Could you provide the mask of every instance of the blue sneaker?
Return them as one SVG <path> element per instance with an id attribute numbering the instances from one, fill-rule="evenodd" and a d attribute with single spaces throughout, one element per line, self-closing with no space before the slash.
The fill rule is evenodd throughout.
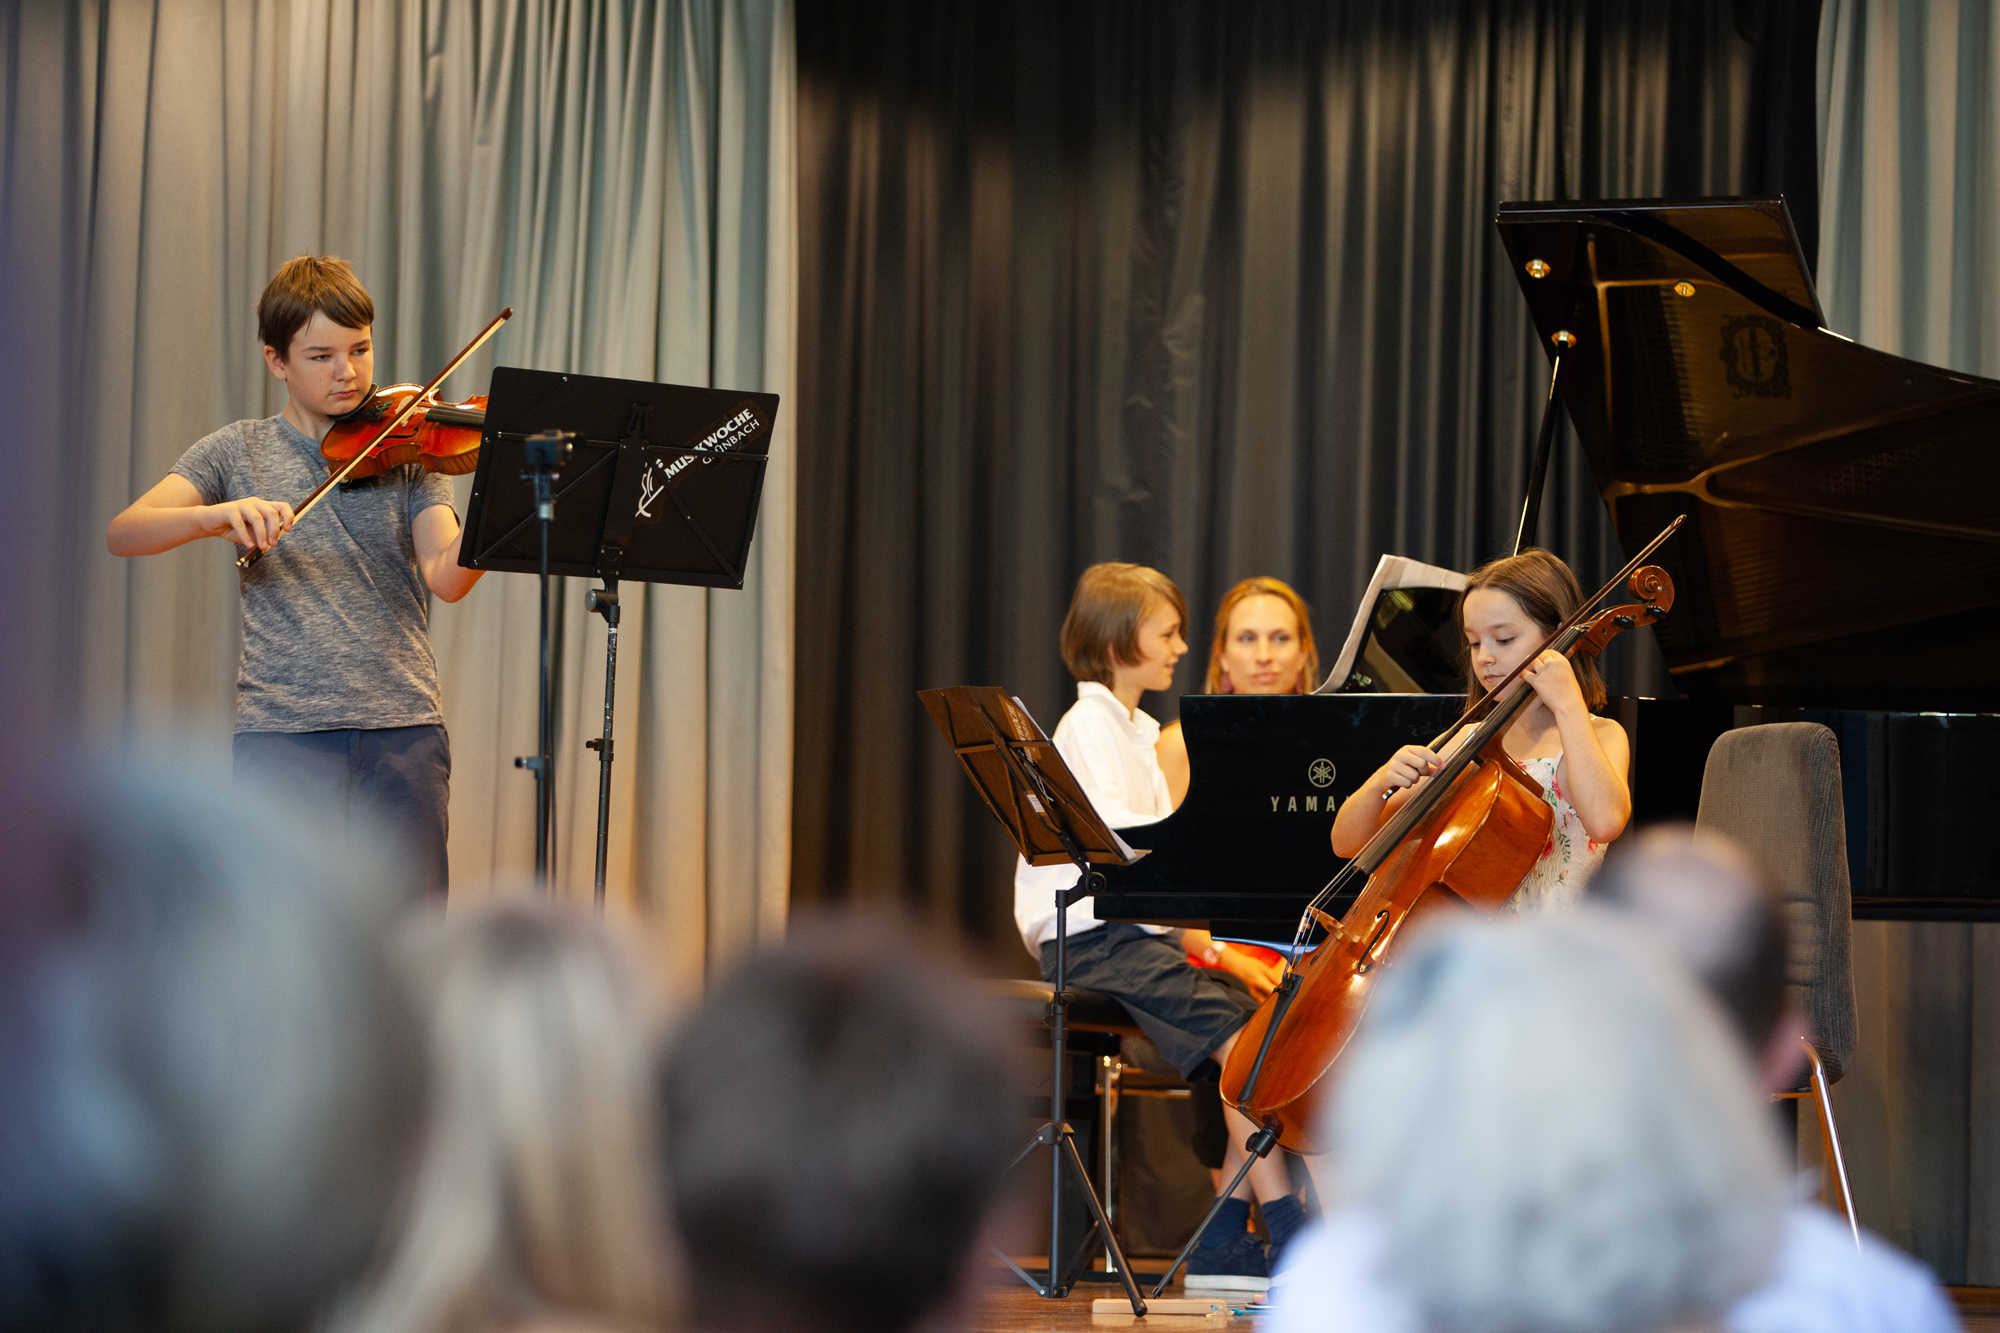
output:
<path id="1" fill-rule="evenodd" d="M 1245 1231 L 1235 1234 L 1226 1244 L 1218 1246 L 1199 1246 L 1190 1254 L 1183 1288 L 1190 1292 L 1263 1292 L 1270 1288 L 1270 1274 L 1265 1246 L 1254 1233 Z"/>
<path id="2" fill-rule="evenodd" d="M 1269 1238 L 1267 1263 L 1275 1284 L 1279 1280 L 1284 1267 L 1284 1258 L 1288 1245 L 1305 1224 L 1305 1215 L 1302 1203 L 1292 1195 L 1260 1204 Z"/>

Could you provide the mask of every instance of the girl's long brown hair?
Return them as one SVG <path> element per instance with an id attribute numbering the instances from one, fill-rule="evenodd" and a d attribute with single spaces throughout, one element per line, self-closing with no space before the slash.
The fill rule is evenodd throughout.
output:
<path id="1" fill-rule="evenodd" d="M 1528 548 L 1516 555 L 1492 561 L 1471 572 L 1461 595 L 1461 609 L 1469 594 L 1483 588 L 1507 592 L 1546 635 L 1574 613 L 1582 600 L 1582 591 L 1574 574 L 1564 561 L 1544 549 Z M 1606 688 L 1594 657 L 1572 657 L 1572 667 L 1587 706 L 1593 711 L 1605 704 Z M 1481 692 L 1468 655 L 1465 669 L 1468 698 L 1477 697 Z"/>

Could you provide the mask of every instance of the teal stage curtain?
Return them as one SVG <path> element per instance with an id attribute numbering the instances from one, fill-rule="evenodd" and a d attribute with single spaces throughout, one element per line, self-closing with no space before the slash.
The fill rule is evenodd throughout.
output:
<path id="1" fill-rule="evenodd" d="M 425 379 L 505 304 L 517 317 L 444 392 L 478 393 L 494 364 L 779 392 L 784 397 L 746 589 L 740 592 L 629 585 L 620 659 L 620 743 L 613 808 L 612 896 L 639 908 L 674 974 L 686 979 L 781 929 L 787 898 L 791 756 L 793 209 L 791 7 L 783 0 L 589 0 L 239 0 L 30 4 L 0 20 L 6 134 L 0 198 L 9 291 L 48 320 L 11 338 L 48 373 L 50 400 L 27 419 L 53 449 L 26 470 L 20 521 L 44 537 L 17 590 L 20 673 L 53 714 L 98 737 L 173 731 L 217 756 L 228 743 L 237 644 L 235 574 L 222 542 L 201 542 L 149 560 L 118 560 L 104 551 L 104 524 L 205 432 L 235 419 L 273 414 L 285 400 L 259 359 L 253 305 L 271 270 L 299 252 L 335 253 L 352 261 L 377 301 L 377 373 L 384 382 Z M 451 849 L 456 893 L 530 870 L 534 783 L 511 759 L 535 751 L 538 593 L 533 576 L 496 575 L 432 617 L 455 759 Z M 601 722 L 603 628 L 572 581 L 559 615 L 558 865 L 569 891 L 590 891 L 598 769 L 582 742 Z"/>
<path id="2" fill-rule="evenodd" d="M 1823 206 L 1818 285 L 1831 327 L 1868 346 L 1968 373 L 2000 378 L 2000 76 L 2000 43 L 1991 6 L 1975 0 L 1826 0 L 1818 47 Z M 1861 1222 L 1930 1263 L 1947 1282 L 2000 1287 L 2000 924 L 1857 921 L 1852 942 L 1859 1036 L 1854 1060 L 1834 1094 Z"/>

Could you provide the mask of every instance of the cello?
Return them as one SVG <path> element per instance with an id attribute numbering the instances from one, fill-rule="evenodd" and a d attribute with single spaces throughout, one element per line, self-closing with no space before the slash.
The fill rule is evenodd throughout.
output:
<path id="1" fill-rule="evenodd" d="M 1524 687 L 1505 695 L 1541 652 L 1552 649 L 1573 658 L 1595 656 L 1618 632 L 1659 620 L 1673 606 L 1673 584 L 1664 569 L 1641 564 L 1681 523 L 1678 518 L 1612 580 L 1551 633 L 1545 643 L 1471 706 L 1431 747 L 1438 749 L 1468 725 L 1475 728 L 1312 902 L 1301 920 L 1292 957 L 1278 988 L 1260 1005 L 1234 1045 L 1220 1084 L 1223 1098 L 1265 1129 L 1252 1143 L 1313 1153 L 1312 1130 L 1322 1080 L 1347 1044 L 1366 1006 L 1379 970 L 1394 961 L 1397 946 L 1412 924 L 1438 912 L 1498 913 L 1533 866 L 1549 835 L 1553 814 L 1540 785 L 1501 746 L 1505 731 L 1536 694 Z M 1336 919 L 1322 908 L 1346 882 L 1364 872 L 1368 882 L 1345 915 Z M 1590 614 L 1622 582 L 1637 601 Z M 1307 953 L 1301 949 L 1314 927 L 1325 929 L 1325 938 Z"/>

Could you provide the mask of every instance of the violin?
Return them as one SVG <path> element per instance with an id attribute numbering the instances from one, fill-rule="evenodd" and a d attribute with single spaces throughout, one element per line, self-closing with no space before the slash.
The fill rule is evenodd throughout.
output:
<path id="1" fill-rule="evenodd" d="M 372 388 L 360 407 L 337 419 L 321 449 L 329 461 L 329 474 L 294 511 L 293 528 L 337 485 L 348 480 L 375 475 L 408 462 L 421 461 L 430 470 L 454 474 L 475 469 L 486 400 L 482 395 L 461 404 L 440 404 L 434 399 L 435 390 L 513 315 L 508 306 L 424 386 L 398 385 L 378 392 Z M 239 569 L 250 569 L 269 548 L 253 548 L 242 553 L 235 562 Z"/>
<path id="2" fill-rule="evenodd" d="M 1302 945 L 1315 924 L 1328 933 L 1309 953 L 1297 950 L 1282 979 L 1239 1035 L 1220 1080 L 1222 1096 L 1293 1152 L 1312 1152 L 1318 1090 L 1364 1013 L 1376 979 L 1414 923 L 1436 914 L 1469 910 L 1493 916 L 1507 903 L 1546 845 L 1554 815 L 1541 786 L 1502 746 L 1505 730 L 1535 696 L 1528 687 L 1504 694 L 1541 652 L 1552 648 L 1574 659 L 1596 656 L 1616 633 L 1659 620 L 1673 606 L 1673 584 L 1664 570 L 1641 563 L 1682 522 L 1678 518 L 1627 566 L 1431 744 L 1436 750 L 1470 723 L 1477 727 L 1313 901 L 1302 918 L 1295 944 Z M 1347 914 L 1337 920 L 1321 908 L 1357 872 L 1370 876 Z M 1638 601 L 1583 618 L 1623 581 Z"/>
<path id="3" fill-rule="evenodd" d="M 337 418 L 320 445 L 331 472 L 358 458 L 355 466 L 344 474 L 349 482 L 381 475 L 388 470 L 411 463 L 419 463 L 428 471 L 449 475 L 467 474 L 476 468 L 488 396 L 478 394 L 461 403 L 440 403 L 420 385 L 405 384 L 379 389 L 371 387 L 361 406 Z M 381 420 L 400 413 L 411 398 L 419 399 L 415 408 L 394 431 L 379 431 Z"/>

